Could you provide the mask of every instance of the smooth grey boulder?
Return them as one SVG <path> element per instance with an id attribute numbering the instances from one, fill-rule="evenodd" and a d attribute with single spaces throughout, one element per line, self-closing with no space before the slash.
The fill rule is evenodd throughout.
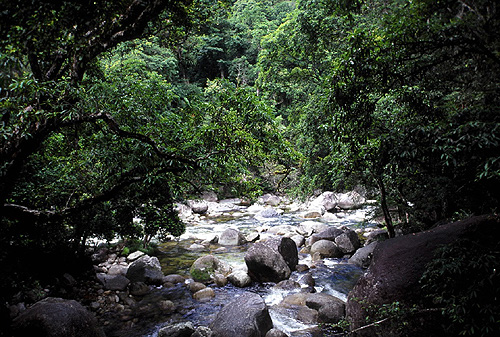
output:
<path id="1" fill-rule="evenodd" d="M 338 228 L 334 227 L 330 227 L 320 233 L 314 234 L 310 237 L 310 243 L 311 245 L 320 240 L 324 240 L 335 241 L 335 238 L 340 235 L 344 233 L 344 231 Z"/>
<path id="2" fill-rule="evenodd" d="M 104 289 L 109 290 L 116 290 L 120 291 L 126 289 L 130 282 L 130 280 L 126 277 L 120 274 L 116 275 L 112 275 L 101 273 L 100 273 L 96 275 L 98 279 L 103 285 Z"/>
<path id="3" fill-rule="evenodd" d="M 127 271 L 126 277 L 132 282 L 143 282 L 149 284 L 162 285 L 164 276 L 163 274 L 160 263 L 157 257 L 151 257 L 147 255 L 144 255 L 132 263 L 129 267 Z"/>
<path id="4" fill-rule="evenodd" d="M 229 282 L 237 287 L 243 288 L 249 286 L 252 282 L 250 277 L 247 272 L 246 272 L 242 270 L 237 270 L 230 274 L 229 274 L 227 278 Z"/>
<path id="5" fill-rule="evenodd" d="M 318 321 L 324 323 L 336 323 L 345 317 L 345 302 L 331 295 L 323 293 L 314 293 L 308 295 L 306 299 L 306 304 L 308 308 L 314 309 L 318 311 Z"/>
<path id="6" fill-rule="evenodd" d="M 273 328 L 273 324 L 267 307 L 264 301 L 258 294 L 246 292 L 235 299 L 221 309 L 214 320 L 210 325 L 210 328 L 216 337 L 261 337 L 265 336 L 267 332 Z"/>
<path id="7" fill-rule="evenodd" d="M 49 297 L 38 302 L 15 318 L 13 322 L 13 337 L 39 336 L 52 337 L 105 337 L 105 334 L 99 326 L 96 318 L 79 303 L 75 301 Z"/>
<path id="8" fill-rule="evenodd" d="M 295 270 L 298 263 L 298 250 L 295 241 L 290 238 L 286 237 L 281 237 L 277 238 L 273 238 L 266 241 L 266 244 L 272 248 L 278 251 L 284 259 L 291 271 Z"/>
<path id="9" fill-rule="evenodd" d="M 282 238 L 271 239 L 265 242 L 259 242 L 252 245 L 246 253 L 244 258 L 247 266 L 249 275 L 258 282 L 278 282 L 289 278 L 292 271 L 296 268 L 298 261 L 298 256 L 297 247 L 294 241 L 290 238 L 280 237 Z"/>
<path id="10" fill-rule="evenodd" d="M 350 263 L 358 266 L 364 268 L 368 268 L 371 262 L 372 258 L 373 252 L 378 243 L 377 241 L 373 242 L 368 245 L 358 249 L 350 259 L 349 257 L 348 263 Z"/>
<path id="11" fill-rule="evenodd" d="M 361 245 L 358 236 L 356 232 L 351 230 L 346 230 L 346 231 L 335 238 L 335 242 L 337 246 L 341 249 L 343 253 L 348 254 L 354 253 Z"/>
<path id="12" fill-rule="evenodd" d="M 221 233 L 221 234 L 218 241 L 219 244 L 225 246 L 234 246 L 241 245 L 245 243 L 246 243 L 246 239 L 244 235 L 236 229 L 229 228 L 225 230 Z"/>
<path id="13" fill-rule="evenodd" d="M 332 241 L 326 240 L 319 240 L 312 245 L 310 251 L 311 256 L 313 256 L 318 253 L 320 258 L 339 258 L 343 256 L 344 254 L 340 248 Z"/>

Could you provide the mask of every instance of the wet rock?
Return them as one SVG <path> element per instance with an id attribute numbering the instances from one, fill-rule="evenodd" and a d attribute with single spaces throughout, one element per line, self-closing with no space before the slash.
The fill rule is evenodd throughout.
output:
<path id="1" fill-rule="evenodd" d="M 130 263 L 147 254 L 141 251 L 137 251 L 132 253 L 127 256 L 127 261 Z"/>
<path id="2" fill-rule="evenodd" d="M 311 245 L 320 240 L 324 240 L 335 241 L 335 238 L 340 235 L 344 233 L 344 231 L 338 228 L 334 227 L 330 227 L 325 230 L 317 234 L 312 235 L 309 242 Z"/>
<path id="3" fill-rule="evenodd" d="M 255 216 L 255 217 L 259 218 L 273 218 L 278 217 L 281 215 L 273 208 L 265 208 L 257 213 Z"/>
<path id="4" fill-rule="evenodd" d="M 200 327 L 197 327 L 193 334 L 192 333 L 191 337 L 212 337 L 214 336 L 212 331 L 210 328 L 202 326 L 198 326 Z"/>
<path id="5" fill-rule="evenodd" d="M 228 280 L 224 275 L 220 274 L 215 274 L 213 279 L 215 284 L 219 287 L 223 287 L 227 285 L 228 281 Z"/>
<path id="6" fill-rule="evenodd" d="M 251 279 L 247 272 L 246 272 L 242 270 L 237 270 L 230 274 L 227 278 L 229 282 L 234 285 L 241 288 L 246 287 L 251 285 Z"/>
<path id="7" fill-rule="evenodd" d="M 266 333 L 265 337 L 288 337 L 288 335 L 283 332 L 282 331 L 275 328 L 273 328 Z"/>
<path id="8" fill-rule="evenodd" d="M 310 254 L 313 256 L 318 255 L 322 258 L 339 258 L 343 256 L 344 254 L 340 248 L 333 242 L 328 240 L 320 240 L 316 242 L 311 246 Z"/>
<path id="9" fill-rule="evenodd" d="M 349 230 L 345 231 L 334 239 L 336 244 L 340 249 L 343 253 L 348 254 L 354 253 L 361 245 L 358 236 L 356 232 L 351 230 Z"/>
<path id="10" fill-rule="evenodd" d="M 205 246 L 204 246 L 200 244 L 194 243 L 188 247 L 188 250 L 194 251 L 197 250 L 201 250 L 205 249 Z"/>
<path id="11" fill-rule="evenodd" d="M 366 200 L 362 195 L 355 191 L 350 191 L 352 192 L 344 193 L 338 193 L 337 196 L 337 206 L 342 209 L 347 210 L 358 208 L 362 206 L 366 201 Z"/>
<path id="12" fill-rule="evenodd" d="M 159 285 L 163 283 L 163 274 L 160 263 L 157 257 L 151 257 L 147 255 L 144 255 L 132 263 L 129 267 L 126 275 L 128 279 L 134 282 L 144 282 L 148 284 L 157 284 Z"/>
<path id="13" fill-rule="evenodd" d="M 250 247 L 246 253 L 244 258 L 250 275 L 252 278 L 259 282 L 277 282 L 290 278 L 291 270 L 284 258 L 279 252 L 279 251 L 262 242 L 257 242 Z"/>
<path id="14" fill-rule="evenodd" d="M 182 276 L 178 274 L 170 274 L 165 276 L 164 275 L 163 281 L 164 283 L 167 282 L 174 284 L 183 283 L 181 284 L 185 283 L 185 281 L 186 279 Z"/>
<path id="15" fill-rule="evenodd" d="M 207 255 L 197 259 L 193 264 L 190 270 L 191 277 L 196 281 L 201 282 L 211 282 L 216 274 L 228 275 L 231 271 L 231 267 L 216 257 L 212 255 Z"/>
<path id="16" fill-rule="evenodd" d="M 191 293 L 194 293 L 198 291 L 206 288 L 206 285 L 200 282 L 191 282 L 187 284 L 187 288 L 189 289 Z"/>
<path id="17" fill-rule="evenodd" d="M 195 330 L 194 325 L 190 322 L 182 322 L 184 323 L 180 323 L 162 328 L 158 331 L 158 337 L 190 337 L 193 333 Z"/>
<path id="18" fill-rule="evenodd" d="M 200 214 L 204 214 L 208 211 L 209 207 L 206 201 L 202 200 L 188 200 L 187 202 L 193 213 Z"/>
<path id="19" fill-rule="evenodd" d="M 143 282 L 134 282 L 130 284 L 129 289 L 131 295 L 136 296 L 144 296 L 150 292 L 150 287 Z"/>
<path id="20" fill-rule="evenodd" d="M 252 232 L 254 233 L 250 233 L 246 238 L 246 241 L 249 242 L 255 242 L 259 240 L 260 238 L 260 234 L 256 232 Z"/>
<path id="21" fill-rule="evenodd" d="M 221 309 L 210 326 L 215 336 L 222 337 L 248 337 L 265 336 L 268 331 L 274 327 L 267 307 L 264 301 L 258 294 L 246 292 L 235 299 Z"/>
<path id="22" fill-rule="evenodd" d="M 175 311 L 176 307 L 174 303 L 172 301 L 168 300 L 164 300 L 159 302 L 159 306 L 161 310 L 162 310 L 164 314 L 170 314 Z"/>
<path id="23" fill-rule="evenodd" d="M 264 194 L 260 199 L 261 202 L 267 205 L 274 206 L 278 206 L 281 202 L 280 196 L 279 198 L 278 196 L 271 194 Z"/>
<path id="24" fill-rule="evenodd" d="M 291 280 L 284 280 L 282 281 L 281 281 L 274 286 L 274 288 L 286 290 L 291 290 L 300 289 L 301 287 L 301 286 L 298 282 Z"/>
<path id="25" fill-rule="evenodd" d="M 221 245 L 226 246 L 235 246 L 244 244 L 246 241 L 244 235 L 237 230 L 235 229 L 230 228 L 225 230 L 221 233 L 218 243 Z"/>
<path id="26" fill-rule="evenodd" d="M 60 337 L 105 337 L 104 333 L 100 328 L 95 317 L 80 304 L 73 300 L 66 300 L 59 298 L 50 298 L 50 297 L 38 302 L 15 318 L 13 324 L 13 332 L 12 336 L 16 337 L 35 336 Z"/>
<path id="27" fill-rule="evenodd" d="M 314 210 L 313 211 L 309 211 L 304 213 L 303 216 L 303 218 L 307 219 L 320 218 L 323 214 L 323 212 Z"/>
<path id="28" fill-rule="evenodd" d="M 288 266 L 289 266 L 290 270 L 294 271 L 298 262 L 298 253 L 297 246 L 293 240 L 287 237 L 282 237 L 278 238 L 272 238 L 265 242 L 269 246 L 274 249 L 278 251 L 284 259 Z"/>
<path id="29" fill-rule="evenodd" d="M 122 275 L 110 275 L 102 273 L 100 273 L 96 275 L 98 279 L 102 284 L 104 288 L 104 289 L 111 290 L 125 290 L 131 281 L 126 277 Z"/>
<path id="30" fill-rule="evenodd" d="M 298 226 L 297 231 L 298 233 L 309 237 L 310 236 L 315 233 L 319 233 L 327 229 L 327 225 L 321 222 L 315 221 L 304 221 Z"/>
<path id="31" fill-rule="evenodd" d="M 306 285 L 310 287 L 314 287 L 315 285 L 315 280 L 312 275 L 312 273 L 308 272 L 310 273 L 308 273 L 304 275 L 299 279 L 299 283 L 302 284 Z"/>
<path id="32" fill-rule="evenodd" d="M 307 306 L 318 311 L 318 321 L 324 323 L 336 323 L 345 317 L 345 303 L 341 300 L 333 296 L 323 293 L 316 293 L 307 295 L 306 304 Z"/>
<path id="33" fill-rule="evenodd" d="M 318 322 L 318 318 L 319 316 L 318 311 L 307 307 L 300 307 L 298 311 L 297 312 L 297 319 L 304 323 L 310 324 Z"/>
<path id="34" fill-rule="evenodd" d="M 290 237 L 295 243 L 297 247 L 300 247 L 304 245 L 305 241 L 305 240 L 304 236 L 298 234 Z"/>
<path id="35" fill-rule="evenodd" d="M 354 264 L 360 267 L 364 268 L 368 268 L 371 262 L 373 252 L 378 242 L 375 241 L 364 247 L 358 249 L 355 253 L 348 261 L 349 263 Z"/>
<path id="36" fill-rule="evenodd" d="M 194 299 L 202 302 L 207 301 L 215 297 L 215 293 L 213 289 L 211 288 L 207 287 L 205 288 L 200 290 L 194 293 L 193 296 Z"/>

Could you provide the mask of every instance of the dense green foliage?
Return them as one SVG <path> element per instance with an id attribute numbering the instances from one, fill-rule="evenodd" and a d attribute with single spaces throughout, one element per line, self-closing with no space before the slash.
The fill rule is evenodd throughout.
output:
<path id="1" fill-rule="evenodd" d="M 441 309 L 439 313 L 443 315 L 442 324 L 449 335 L 480 336 L 495 336 L 498 332 L 498 328 L 500 320 L 500 307 L 499 303 L 500 293 L 498 286 L 500 278 L 497 268 L 500 256 L 498 244 L 489 246 L 469 240 L 460 240 L 452 244 L 442 247 L 437 253 L 437 258 L 430 263 L 421 280 L 425 292 L 431 305 Z"/>

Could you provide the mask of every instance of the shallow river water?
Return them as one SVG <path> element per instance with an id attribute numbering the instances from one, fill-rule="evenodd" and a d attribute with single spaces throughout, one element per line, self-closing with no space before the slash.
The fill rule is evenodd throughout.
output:
<path id="1" fill-rule="evenodd" d="M 298 213 L 286 213 L 274 218 L 258 218 L 251 214 L 242 215 L 237 218 L 227 218 L 223 221 L 206 219 L 187 226 L 186 233 L 177 240 L 164 243 L 160 246 L 162 253 L 160 259 L 164 274 L 179 274 L 189 277 L 189 268 L 196 259 L 207 254 L 212 254 L 232 266 L 233 270 L 238 269 L 245 269 L 244 256 L 251 242 L 241 246 L 229 247 L 222 247 L 216 244 L 212 244 L 206 247 L 193 250 L 192 244 L 204 240 L 209 240 L 218 235 L 228 228 L 234 228 L 247 235 L 259 230 L 261 239 L 274 235 L 270 233 L 272 227 L 285 225 L 298 226 L 305 221 Z M 273 288 L 274 284 L 270 283 L 259 284 L 254 282 L 250 287 L 242 288 L 235 287 L 230 284 L 221 288 L 212 285 L 216 297 L 206 302 L 200 302 L 193 300 L 185 287 L 178 285 L 173 288 L 159 289 L 151 299 L 153 301 L 163 298 L 176 298 L 177 302 L 181 301 L 182 309 L 178 315 L 172 317 L 167 321 L 157 326 L 146 336 L 156 337 L 160 328 L 165 325 L 185 321 L 190 321 L 196 326 L 208 326 L 222 307 L 246 291 L 258 293 L 263 297 L 268 307 L 275 327 L 287 333 L 290 337 L 317 336 L 320 329 L 316 324 L 306 324 L 295 319 L 277 306 L 289 292 Z M 362 272 L 360 268 L 354 265 L 347 263 L 347 259 L 325 259 L 313 263 L 309 254 L 299 254 L 299 264 L 305 264 L 312 268 L 307 271 L 312 274 L 315 281 L 315 292 L 324 292 L 346 301 L 348 292 L 352 289 Z M 367 220 L 370 207 L 361 209 L 344 213 L 340 216 L 332 217 L 328 221 L 320 220 L 313 221 L 323 222 L 328 226 L 346 226 L 352 228 L 376 226 Z M 297 280 L 304 274 L 294 271 L 289 279 Z M 328 336 L 326 330 L 318 334 Z"/>

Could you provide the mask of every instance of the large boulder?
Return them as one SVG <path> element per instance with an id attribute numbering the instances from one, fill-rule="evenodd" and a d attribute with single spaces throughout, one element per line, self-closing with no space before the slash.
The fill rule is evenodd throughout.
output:
<path id="1" fill-rule="evenodd" d="M 366 204 L 366 200 L 362 195 L 355 191 L 350 191 L 352 192 L 345 193 L 341 193 L 337 194 L 337 207 L 338 207 L 345 210 L 353 209 L 361 207 L 365 202 Z"/>
<path id="2" fill-rule="evenodd" d="M 229 246 L 234 246 L 241 245 L 245 243 L 246 243 L 246 239 L 244 235 L 236 229 L 228 228 L 222 232 L 219 238 L 218 242 L 220 245 Z"/>
<path id="3" fill-rule="evenodd" d="M 67 300 L 59 298 L 50 298 L 50 297 L 36 303 L 30 308 L 14 319 L 12 336 L 17 337 L 34 336 L 57 337 L 105 337 L 104 333 L 98 325 L 96 318 L 80 304 L 73 300 Z"/>
<path id="4" fill-rule="evenodd" d="M 147 255 L 144 255 L 132 263 L 129 267 L 127 271 L 126 277 L 132 282 L 144 282 L 148 284 L 152 284 L 161 285 L 163 282 L 163 274 L 160 263 L 157 257 L 151 257 Z"/>
<path id="5" fill-rule="evenodd" d="M 249 271 L 249 275 L 258 282 L 278 282 L 289 278 L 292 270 L 295 270 L 298 260 L 298 253 L 296 244 L 292 239 L 283 237 L 276 239 L 271 239 L 265 242 L 259 242 L 252 245 L 245 255 L 244 259 Z"/>
<path id="6" fill-rule="evenodd" d="M 326 211 L 330 211 L 334 209 L 337 206 L 338 202 L 337 194 L 336 193 L 327 191 L 328 192 L 324 192 L 319 196 L 312 201 L 311 204 L 312 205 L 324 208 Z"/>
<path id="7" fill-rule="evenodd" d="M 188 200 L 187 202 L 193 213 L 200 214 L 205 214 L 208 210 L 209 207 L 207 202 L 203 200 Z"/>
<path id="8" fill-rule="evenodd" d="M 190 269 L 190 273 L 192 278 L 196 281 L 201 282 L 210 282 L 214 280 L 216 274 L 221 274 L 225 276 L 231 273 L 231 267 L 227 264 L 216 257 L 212 255 L 207 255 L 199 258 L 193 263 Z"/>
<path id="9" fill-rule="evenodd" d="M 288 266 L 289 266 L 290 270 L 294 271 L 298 263 L 298 250 L 295 241 L 290 238 L 286 237 L 280 237 L 276 238 L 273 238 L 266 241 L 266 244 L 272 248 L 278 251 L 284 259 Z"/>
<path id="10" fill-rule="evenodd" d="M 368 268 L 371 262 L 373 254 L 373 252 L 378 242 L 373 242 L 357 250 L 354 255 L 351 256 L 348 261 L 350 263 L 358 266 L 364 268 Z"/>
<path id="11" fill-rule="evenodd" d="M 324 240 L 335 241 L 336 237 L 344 233 L 345 232 L 341 229 L 334 227 L 328 227 L 328 228 L 320 232 L 321 233 L 313 234 L 310 238 L 310 243 L 311 245 L 320 240 Z"/>
<path id="12" fill-rule="evenodd" d="M 335 238 L 335 242 L 337 246 L 341 249 L 343 253 L 350 254 L 354 253 L 361 246 L 360 241 L 356 232 L 352 230 L 346 230 L 346 231 Z"/>
<path id="13" fill-rule="evenodd" d="M 116 275 L 111 275 L 103 273 L 98 273 L 97 276 L 98 280 L 103 284 L 104 289 L 108 290 L 121 291 L 126 289 L 130 282 L 130 280 L 126 277 L 120 274 Z"/>
<path id="14" fill-rule="evenodd" d="M 489 242 L 493 245 L 498 243 L 497 238 L 492 238 L 492 233 L 500 227 L 500 220 L 499 216 L 480 216 L 461 221 L 440 226 L 428 231 L 406 235 L 379 242 L 373 252 L 372 262 L 366 273 L 362 276 L 349 294 L 346 309 L 346 316 L 351 325 L 351 329 L 356 329 L 366 324 L 366 318 L 377 319 L 373 316 L 376 312 L 375 308 L 396 302 L 410 306 L 421 303 L 426 295 L 419 282 L 426 268 L 427 264 L 435 258 L 435 252 L 437 248 L 463 238 L 473 239 L 484 244 Z M 416 316 L 415 320 L 410 320 L 402 333 L 393 336 L 423 336 L 433 329 L 440 329 L 441 323 L 435 321 L 438 316 L 431 311 Z M 357 331 L 356 336 L 365 336 L 386 335 L 387 326 L 380 324 Z M 447 335 L 442 331 L 442 337 Z"/>
<path id="15" fill-rule="evenodd" d="M 235 299 L 220 310 L 210 327 L 216 337 L 264 337 L 269 330 L 273 328 L 273 324 L 267 307 L 264 301 L 258 294 L 246 292 Z"/>
<path id="16" fill-rule="evenodd" d="M 310 308 L 318 311 L 318 321 L 324 323 L 337 323 L 344 318 L 345 314 L 345 303 L 341 300 L 331 295 L 323 293 L 314 293 L 308 295 L 306 299 L 306 306 Z"/>
<path id="17" fill-rule="evenodd" d="M 340 248 L 332 241 L 326 240 L 319 240 L 312 245 L 310 251 L 311 256 L 318 255 L 319 255 L 319 258 L 339 258 L 343 256 L 344 254 Z"/>

